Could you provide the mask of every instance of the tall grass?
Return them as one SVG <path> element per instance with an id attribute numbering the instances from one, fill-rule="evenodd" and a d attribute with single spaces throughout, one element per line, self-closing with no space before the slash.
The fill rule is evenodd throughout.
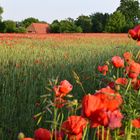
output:
<path id="1" fill-rule="evenodd" d="M 46 88 L 48 84 L 49 79 L 59 77 L 60 80 L 67 79 L 73 84 L 74 88 L 72 92 L 75 98 L 81 99 L 84 94 L 81 88 L 77 87 L 73 75 L 72 71 L 74 71 L 78 74 L 80 78 L 83 83 L 84 88 L 87 93 L 93 93 L 97 89 L 99 89 L 99 84 L 96 75 L 98 65 L 103 63 L 108 60 L 114 55 L 122 55 L 126 51 L 131 51 L 136 54 L 138 48 L 132 40 L 128 39 L 125 35 L 122 37 L 118 35 L 111 35 L 103 36 L 105 35 L 91 36 L 93 35 L 87 36 L 89 35 L 61 35 L 51 36 L 47 38 L 43 39 L 29 38 L 17 38 L 9 39 L 5 38 L 1 40 L 0 47 L 0 140 L 14 140 L 17 138 L 17 134 L 22 131 L 27 135 L 31 135 L 36 127 L 36 124 L 33 118 L 34 114 L 38 113 L 40 109 L 36 106 L 39 101 L 39 97 L 47 92 Z M 44 126 L 47 124 L 42 124 L 40 125 Z"/>

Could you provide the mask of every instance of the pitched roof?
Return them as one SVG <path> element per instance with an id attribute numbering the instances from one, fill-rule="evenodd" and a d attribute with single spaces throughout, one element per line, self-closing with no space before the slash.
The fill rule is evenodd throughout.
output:
<path id="1" fill-rule="evenodd" d="M 46 23 L 32 23 L 31 25 L 27 27 L 27 31 L 30 32 L 41 33 L 45 33 L 49 32 L 49 25 Z"/>

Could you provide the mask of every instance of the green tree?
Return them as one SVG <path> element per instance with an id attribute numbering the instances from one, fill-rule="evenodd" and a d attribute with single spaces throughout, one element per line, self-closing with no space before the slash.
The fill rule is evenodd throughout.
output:
<path id="1" fill-rule="evenodd" d="M 78 32 L 82 32 L 82 30 L 80 26 L 77 26 L 72 18 L 69 18 L 65 20 L 61 20 L 60 23 L 58 20 L 54 20 L 50 26 L 52 34 L 53 33 L 71 33 Z"/>
<path id="2" fill-rule="evenodd" d="M 2 16 L 1 15 L 3 13 L 3 9 L 0 5 L 0 21 L 2 20 Z"/>
<path id="3" fill-rule="evenodd" d="M 82 32 L 82 29 L 74 23 L 74 20 L 70 18 L 69 18 L 65 20 L 61 20 L 60 23 L 60 32 L 65 33 L 71 33 L 78 32 Z"/>
<path id="4" fill-rule="evenodd" d="M 0 32 L 4 32 L 5 28 L 5 26 L 3 22 L 1 20 L 2 20 L 2 16 L 1 16 L 3 12 L 3 8 L 0 6 Z"/>
<path id="5" fill-rule="evenodd" d="M 120 3 L 120 5 L 117 9 L 117 11 L 119 11 L 125 16 L 126 22 L 127 23 L 125 28 L 126 28 L 127 31 L 130 27 L 131 28 L 137 24 L 138 24 L 138 22 L 140 19 L 140 4 L 138 0 L 121 0 Z"/>
<path id="6" fill-rule="evenodd" d="M 97 13 L 90 15 L 90 16 L 92 23 L 92 32 L 104 32 L 105 28 L 106 25 L 109 18 L 109 14 L 108 13 L 102 14 L 104 13 L 97 12 Z"/>
<path id="7" fill-rule="evenodd" d="M 30 24 L 39 22 L 39 20 L 35 18 L 31 17 L 30 17 L 26 19 L 25 18 L 22 22 L 22 24 L 26 29 Z"/>
<path id="8" fill-rule="evenodd" d="M 117 32 L 118 33 L 123 32 L 123 30 L 126 25 L 125 17 L 121 12 L 117 11 L 115 12 L 110 16 L 107 24 L 105 28 L 105 31 L 110 32 Z"/>
<path id="9" fill-rule="evenodd" d="M 10 20 L 5 20 L 7 21 L 3 21 L 3 23 L 5 27 L 5 28 L 4 32 L 11 33 L 16 32 L 16 23 L 14 21 Z"/>
<path id="10" fill-rule="evenodd" d="M 75 22 L 76 25 L 81 27 L 84 33 L 92 32 L 91 31 L 92 27 L 92 23 L 90 17 L 88 16 L 82 15 L 78 17 Z"/>
<path id="11" fill-rule="evenodd" d="M 58 20 L 55 20 L 51 23 L 50 28 L 51 32 L 54 33 L 60 33 L 60 24 Z"/>
<path id="12" fill-rule="evenodd" d="M 25 33 L 26 31 L 25 27 L 19 26 L 21 27 L 17 27 L 15 30 L 16 33 Z"/>
<path id="13" fill-rule="evenodd" d="M 4 23 L 5 22 L 0 21 L 0 32 L 3 33 L 5 32 L 6 27 Z"/>
<path id="14" fill-rule="evenodd" d="M 16 28 L 15 32 L 18 33 L 25 33 L 26 32 L 26 28 L 23 26 L 22 22 L 17 21 L 16 24 Z"/>

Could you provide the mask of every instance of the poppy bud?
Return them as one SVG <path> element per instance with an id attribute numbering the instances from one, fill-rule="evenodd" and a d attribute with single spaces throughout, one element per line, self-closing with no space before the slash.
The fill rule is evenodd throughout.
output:
<path id="1" fill-rule="evenodd" d="M 115 86 L 115 90 L 118 91 L 120 90 L 120 85 L 116 84 Z"/>
<path id="2" fill-rule="evenodd" d="M 18 135 L 18 140 L 22 140 L 25 136 L 24 133 L 20 132 Z"/>

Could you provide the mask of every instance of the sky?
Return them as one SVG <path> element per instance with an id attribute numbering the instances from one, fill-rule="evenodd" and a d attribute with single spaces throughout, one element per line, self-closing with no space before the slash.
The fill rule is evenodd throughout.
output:
<path id="1" fill-rule="evenodd" d="M 60 20 L 65 19 L 69 17 L 76 19 L 78 16 L 83 15 L 91 15 L 91 14 L 96 12 L 109 13 L 113 13 L 120 4 L 120 0 L 0 0 L 0 6 L 2 6 L 4 10 L 4 12 L 2 15 L 3 20 L 8 20 L 8 19 L 16 21 L 21 21 L 25 19 L 25 18 L 32 17 L 37 18 L 41 21 L 45 21 L 49 23 L 56 19 Z"/>

